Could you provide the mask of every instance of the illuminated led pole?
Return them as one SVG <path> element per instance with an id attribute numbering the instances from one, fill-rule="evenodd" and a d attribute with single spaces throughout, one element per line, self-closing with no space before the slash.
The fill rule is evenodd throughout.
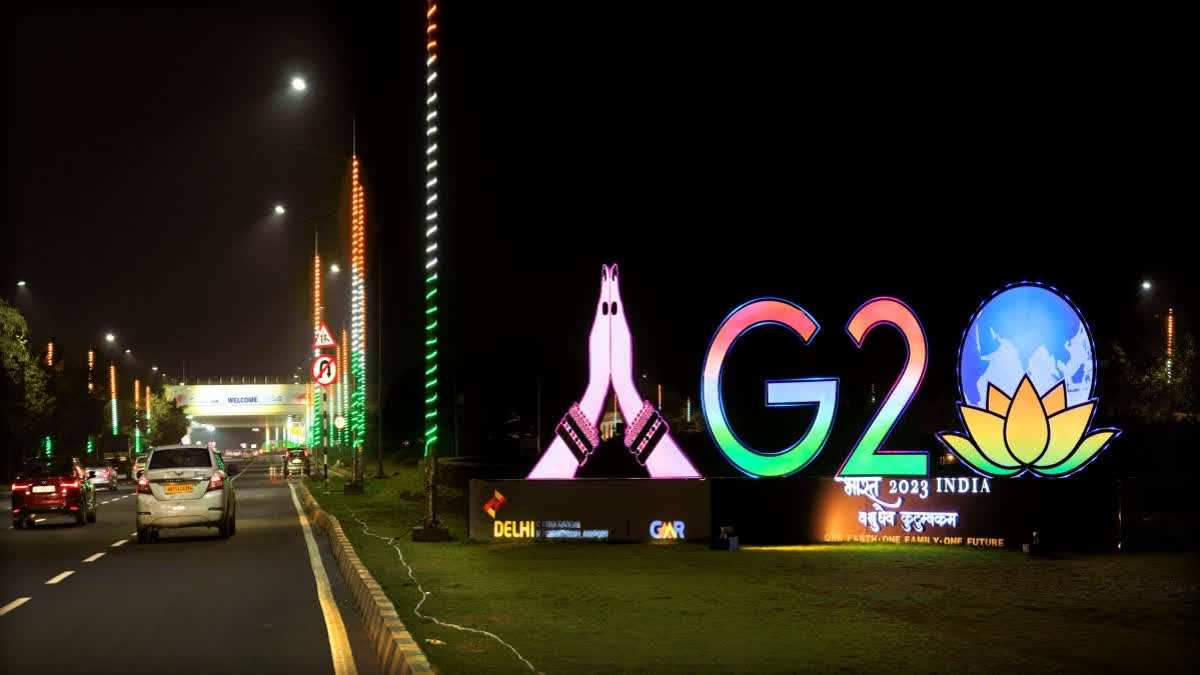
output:
<path id="1" fill-rule="evenodd" d="M 438 308 L 437 296 L 438 290 L 438 187 L 437 134 L 438 130 L 437 89 L 437 49 L 435 16 L 438 8 L 436 0 L 428 0 L 427 9 L 426 110 L 426 198 L 425 233 L 426 251 L 425 274 L 425 357 L 424 385 L 425 405 L 424 422 L 425 456 L 435 452 L 438 438 L 438 346 L 437 342 Z"/>
<path id="2" fill-rule="evenodd" d="M 114 436 L 118 435 L 117 389 L 117 373 L 115 364 L 110 364 L 110 393 L 111 423 L 112 433 Z"/>
<path id="3" fill-rule="evenodd" d="M 321 425 L 321 407 L 322 389 L 321 385 L 315 385 L 313 388 L 315 396 L 310 397 L 312 413 L 309 432 L 309 443 L 311 447 L 323 444 Z M 314 251 L 313 292 L 313 316 L 314 336 L 320 331 L 321 323 L 321 260 L 318 252 Z M 314 348 L 314 356 L 320 355 L 320 350 Z M 317 245 L 314 240 L 314 249 Z"/>
<path id="4" fill-rule="evenodd" d="M 1166 370 L 1167 383 L 1171 383 L 1172 375 L 1173 345 L 1174 329 L 1174 321 L 1173 308 L 1168 308 L 1167 327 Z"/>
<path id="5" fill-rule="evenodd" d="M 348 331 L 343 328 L 339 345 L 339 355 L 338 364 L 339 372 L 346 374 L 344 378 L 339 380 L 338 394 L 339 398 L 339 411 L 348 422 L 350 418 L 350 396 L 354 384 L 348 368 L 349 350 Z M 343 445 L 347 445 L 351 432 L 350 426 L 348 424 L 340 433 L 340 438 Z"/>
<path id="6" fill-rule="evenodd" d="M 140 416 L 138 412 L 140 408 L 140 381 L 136 377 L 133 384 L 134 404 L 133 411 L 135 452 L 141 452 L 141 433 Z"/>
<path id="7" fill-rule="evenodd" d="M 52 341 L 48 343 L 47 352 L 46 358 L 47 366 L 53 367 L 54 355 L 54 344 Z"/>
<path id="8" fill-rule="evenodd" d="M 353 391 L 350 396 L 349 442 L 353 448 L 362 448 L 366 435 L 366 401 L 365 350 L 366 320 L 365 275 L 365 201 L 363 187 L 360 180 L 359 162 L 356 154 L 352 159 L 351 250 L 351 320 L 349 350 L 350 370 L 353 380 Z"/>
<path id="9" fill-rule="evenodd" d="M 88 380 L 87 385 L 89 394 L 94 391 L 94 377 L 95 355 L 94 350 L 88 350 Z"/>

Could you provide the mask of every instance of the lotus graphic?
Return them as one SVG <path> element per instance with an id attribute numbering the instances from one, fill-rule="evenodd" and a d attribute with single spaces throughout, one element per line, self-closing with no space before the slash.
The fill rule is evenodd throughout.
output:
<path id="1" fill-rule="evenodd" d="M 1064 477 L 1088 465 L 1120 432 L 1114 428 L 1088 431 L 1096 409 L 1093 346 L 1089 328 L 1073 304 L 1053 288 L 1025 281 L 997 292 L 980 307 L 964 334 L 959 354 L 960 417 L 969 435 L 942 431 L 937 438 L 972 469 L 987 476 L 1018 476 L 1028 471 L 1043 477 Z"/>

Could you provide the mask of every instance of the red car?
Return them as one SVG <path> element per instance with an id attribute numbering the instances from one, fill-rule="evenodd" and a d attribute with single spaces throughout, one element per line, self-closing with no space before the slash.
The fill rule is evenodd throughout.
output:
<path id="1" fill-rule="evenodd" d="M 37 514 L 47 514 L 74 517 L 77 525 L 96 521 L 96 508 L 93 485 L 90 480 L 94 473 L 84 470 L 76 458 L 46 458 L 27 460 L 21 467 L 12 485 L 11 514 L 14 529 L 20 529 L 26 526 L 33 527 Z"/>

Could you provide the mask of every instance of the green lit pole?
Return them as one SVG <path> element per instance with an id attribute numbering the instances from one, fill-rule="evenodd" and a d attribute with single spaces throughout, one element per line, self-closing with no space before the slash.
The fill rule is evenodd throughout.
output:
<path id="1" fill-rule="evenodd" d="M 437 443 L 439 439 L 438 414 L 438 310 L 438 244 L 439 240 L 438 193 L 438 159 L 437 52 L 437 27 L 434 16 L 437 11 L 436 0 L 427 0 L 426 109 L 426 214 L 424 223 L 426 248 L 425 278 L 425 291 L 424 416 L 423 420 L 425 467 L 424 474 L 426 505 L 424 521 L 425 528 L 440 528 L 436 510 L 436 481 Z"/>

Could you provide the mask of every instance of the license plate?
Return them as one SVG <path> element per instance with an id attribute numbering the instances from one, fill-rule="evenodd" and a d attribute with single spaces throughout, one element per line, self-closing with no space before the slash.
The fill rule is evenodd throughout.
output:
<path id="1" fill-rule="evenodd" d="M 31 489 L 33 493 L 54 493 L 57 489 L 53 486 L 35 486 Z"/>
<path id="2" fill-rule="evenodd" d="M 188 493 L 192 492 L 193 488 L 192 484 L 182 483 L 170 483 L 165 486 L 165 494 L 173 494 Z"/>

